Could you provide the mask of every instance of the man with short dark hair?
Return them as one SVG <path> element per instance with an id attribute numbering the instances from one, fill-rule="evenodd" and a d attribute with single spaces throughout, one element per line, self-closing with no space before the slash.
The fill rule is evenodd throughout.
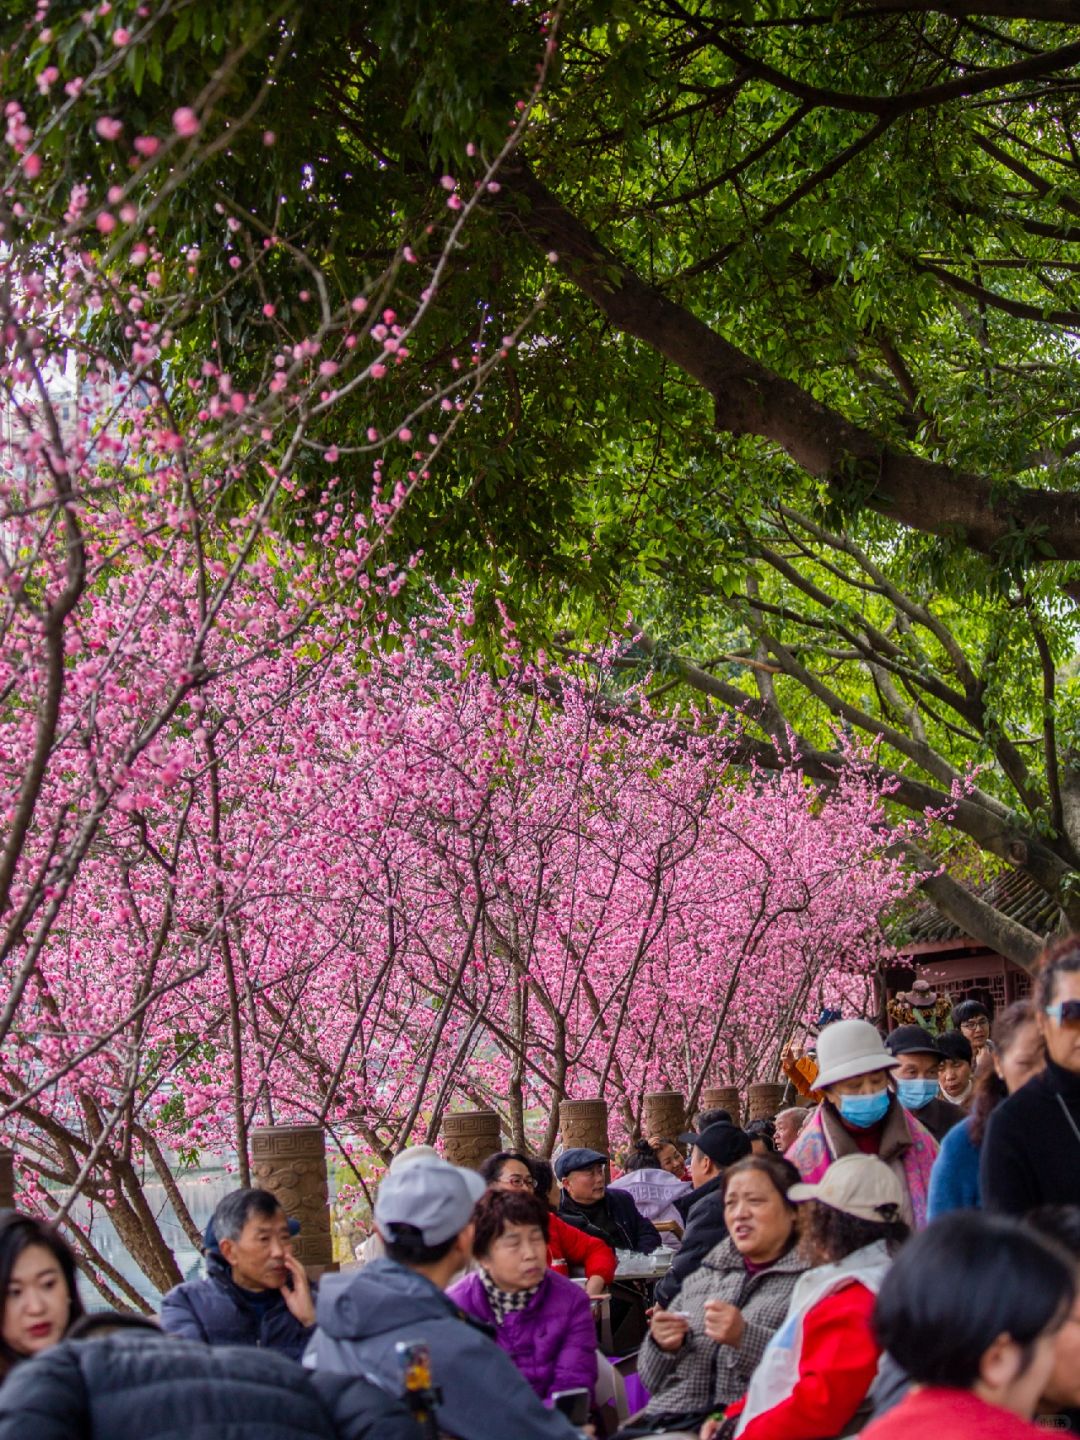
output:
<path id="1" fill-rule="evenodd" d="M 485 1440 L 504 1435 L 519 1440 L 578 1440 L 579 1433 L 559 1411 L 547 1409 L 506 1353 L 495 1344 L 487 1327 L 476 1324 L 443 1292 L 472 1259 L 473 1211 L 487 1184 L 479 1175 L 437 1158 L 420 1160 L 386 1174 L 373 1207 L 375 1222 L 387 1254 L 355 1272 L 325 1277 L 318 1298 L 318 1326 L 305 1359 L 320 1372 L 370 1376 L 378 1383 L 391 1385 L 401 1372 L 400 1345 L 422 1340 L 430 1352 L 433 1373 L 442 1394 L 437 1413 L 439 1432 L 463 1440 Z"/>
<path id="2" fill-rule="evenodd" d="M 691 1118 L 692 1132 L 700 1132 L 712 1125 L 718 1123 L 734 1124 L 733 1116 L 728 1109 L 721 1107 L 715 1107 L 699 1111 Z"/>
<path id="3" fill-rule="evenodd" d="M 161 1314 L 162 1329 L 171 1334 L 212 1344 L 256 1345 L 299 1359 L 310 1337 L 316 1320 L 313 1293 L 303 1267 L 291 1252 L 292 1226 L 275 1196 L 262 1189 L 238 1189 L 218 1204 L 206 1232 L 207 1279 L 185 1282 L 165 1294 Z"/>
<path id="4" fill-rule="evenodd" d="M 717 1122 L 698 1132 L 683 1133 L 678 1139 L 692 1146 L 688 1166 L 694 1190 L 675 1204 L 687 1221 L 682 1242 L 667 1273 L 656 1286 L 655 1300 L 663 1308 L 669 1308 L 687 1276 L 699 1267 L 706 1254 L 727 1237 L 722 1190 L 724 1169 L 751 1154 L 751 1141 L 747 1134 L 730 1123 Z"/>
<path id="5" fill-rule="evenodd" d="M 958 1031 L 949 1031 L 937 1037 L 937 1044 L 943 1055 L 939 1070 L 939 1083 L 945 1100 L 960 1108 L 963 1115 L 969 1113 L 973 1101 L 974 1083 L 973 1069 L 974 1057 L 970 1042 Z"/>

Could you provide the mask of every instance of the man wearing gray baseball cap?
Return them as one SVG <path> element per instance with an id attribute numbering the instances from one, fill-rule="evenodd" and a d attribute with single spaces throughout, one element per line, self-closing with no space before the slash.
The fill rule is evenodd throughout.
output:
<path id="1" fill-rule="evenodd" d="M 443 1392 L 437 1413 L 439 1431 L 462 1440 L 489 1440 L 496 1434 L 514 1435 L 515 1440 L 575 1440 L 581 1434 L 559 1411 L 547 1409 L 503 1350 L 443 1293 L 472 1257 L 473 1209 L 487 1187 L 479 1175 L 435 1157 L 426 1157 L 388 1172 L 379 1189 L 374 1209 L 375 1223 L 387 1253 L 357 1272 L 323 1277 L 317 1307 L 317 1327 L 304 1358 L 311 1368 L 352 1375 L 365 1374 L 397 1393 L 402 1387 L 401 1363 L 395 1347 L 401 1342 L 423 1342 L 430 1350 L 434 1382 Z"/>

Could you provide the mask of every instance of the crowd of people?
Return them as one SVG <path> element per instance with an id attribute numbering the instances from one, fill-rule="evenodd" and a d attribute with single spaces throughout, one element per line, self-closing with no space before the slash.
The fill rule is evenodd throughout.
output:
<path id="1" fill-rule="evenodd" d="M 356 1265 L 312 1283 L 292 1252 L 295 1225 L 268 1191 L 240 1189 L 219 1202 L 205 1234 L 206 1273 L 165 1295 L 159 1318 L 84 1311 L 73 1253 L 53 1228 L 17 1211 L 0 1217 L 0 1440 L 104 1440 L 226 1436 L 231 1440 L 406 1440 L 443 1435 L 464 1440 L 563 1440 L 610 1432 L 612 1408 L 599 1408 L 600 1392 L 633 1368 L 639 1404 L 619 1419 L 618 1440 L 661 1435 L 702 1440 L 823 1440 L 860 1434 L 868 1440 L 1024 1440 L 1080 1428 L 1080 945 L 1075 936 L 1047 950 L 1031 997 L 994 1015 L 977 999 L 958 1005 L 949 1031 L 902 1023 L 885 1036 L 869 1021 L 832 1016 L 821 1028 L 795 1104 L 744 1131 L 725 1110 L 699 1113 L 687 1133 L 635 1140 L 615 1177 L 610 1156 L 593 1149 L 563 1148 L 553 1162 L 513 1149 L 491 1155 L 478 1172 L 454 1166 L 423 1144 L 393 1158 L 374 1198 L 374 1231 Z M 649 1283 L 625 1279 L 626 1252 L 664 1259 Z M 597 1320 L 607 1306 L 612 1347 L 603 1354 Z"/>

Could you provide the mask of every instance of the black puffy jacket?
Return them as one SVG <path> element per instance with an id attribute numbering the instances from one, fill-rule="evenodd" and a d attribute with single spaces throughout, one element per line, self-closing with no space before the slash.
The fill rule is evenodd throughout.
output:
<path id="1" fill-rule="evenodd" d="M 595 1211 L 596 1206 L 580 1207 L 564 1189 L 560 1198 L 559 1217 L 567 1223 L 618 1248 L 622 1248 L 639 1253 L 651 1253 L 661 1247 L 662 1238 L 651 1221 L 639 1212 L 629 1192 L 609 1188 L 603 1193 L 609 1226 L 601 1229 L 590 1219 L 589 1210 Z"/>
<path id="2" fill-rule="evenodd" d="M 699 1267 L 707 1254 L 728 1236 L 724 1213 L 723 1178 L 720 1174 L 674 1203 L 686 1221 L 684 1234 L 680 1248 L 674 1257 L 668 1272 L 655 1287 L 654 1297 L 657 1304 L 663 1308 L 670 1307 L 685 1279 Z"/>
<path id="3" fill-rule="evenodd" d="M 256 1308 L 232 1279 L 230 1268 L 215 1247 L 206 1251 L 207 1278 L 189 1281 L 176 1286 L 164 1296 L 161 1311 L 161 1328 L 172 1335 L 215 1345 L 250 1345 L 279 1352 L 299 1361 L 315 1327 L 305 1327 L 292 1315 L 281 1292 L 267 1294 L 268 1306 Z"/>
<path id="4" fill-rule="evenodd" d="M 283 1356 L 247 1347 L 217 1347 L 141 1332 L 118 1332 L 84 1340 L 69 1340 L 15 1367 L 0 1389 L 0 1440 L 191 1440 L 194 1436 L 226 1440 L 421 1440 L 421 1431 L 402 1400 L 361 1377 L 317 1376 Z"/>

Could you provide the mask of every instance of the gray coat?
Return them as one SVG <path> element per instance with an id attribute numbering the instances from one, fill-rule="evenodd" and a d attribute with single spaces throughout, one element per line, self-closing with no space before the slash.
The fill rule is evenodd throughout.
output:
<path id="1" fill-rule="evenodd" d="M 745 1393 L 751 1377 L 771 1337 L 784 1321 L 795 1284 L 808 1265 L 793 1248 L 768 1268 L 750 1276 L 732 1240 L 728 1237 L 708 1253 L 700 1267 L 683 1281 L 676 1307 L 690 1315 L 690 1331 L 678 1352 L 662 1352 L 649 1335 L 638 1354 L 638 1372 L 651 1397 L 646 1416 L 704 1411 L 733 1402 Z M 746 1325 L 739 1348 L 717 1344 L 705 1336 L 704 1305 L 710 1299 L 724 1300 L 738 1307 Z"/>
<path id="2" fill-rule="evenodd" d="M 437 1414 L 439 1430 L 462 1440 L 490 1440 L 494 1434 L 512 1434 L 515 1440 L 579 1440 L 579 1431 L 558 1411 L 548 1409 L 490 1335 L 424 1276 L 386 1257 L 354 1272 L 322 1278 L 317 1305 L 317 1327 L 303 1361 L 318 1370 L 354 1375 L 369 1374 L 376 1382 L 401 1389 L 401 1367 L 395 1351 L 396 1343 L 423 1341 L 431 1351 L 433 1383 L 443 1391 Z"/>

